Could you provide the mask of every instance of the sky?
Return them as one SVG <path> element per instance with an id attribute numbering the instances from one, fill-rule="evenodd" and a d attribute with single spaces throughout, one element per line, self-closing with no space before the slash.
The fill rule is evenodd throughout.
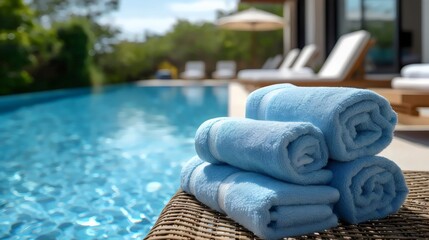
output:
<path id="1" fill-rule="evenodd" d="M 143 40 L 145 30 L 153 33 L 162 34 L 168 31 L 178 19 L 186 19 L 192 22 L 207 21 L 214 22 L 217 10 L 230 11 L 235 10 L 239 0 L 120 0 L 119 10 L 104 20 L 114 25 L 118 26 L 122 32 L 121 38 L 132 40 Z"/>

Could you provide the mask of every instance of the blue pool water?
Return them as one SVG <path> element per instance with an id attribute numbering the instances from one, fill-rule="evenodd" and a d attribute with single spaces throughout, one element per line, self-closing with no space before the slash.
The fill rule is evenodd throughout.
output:
<path id="1" fill-rule="evenodd" d="M 142 238 L 147 234 L 163 207 L 179 187 L 180 168 L 185 161 L 195 154 L 193 139 L 197 127 L 206 119 L 227 115 L 227 87 L 149 87 L 119 86 L 98 94 L 82 94 L 31 105 L 21 106 L 17 109 L 0 112 L 0 239 L 119 239 Z"/>

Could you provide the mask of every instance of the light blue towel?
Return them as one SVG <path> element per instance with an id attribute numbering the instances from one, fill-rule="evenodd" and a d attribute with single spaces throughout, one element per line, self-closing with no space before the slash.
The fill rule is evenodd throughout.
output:
<path id="1" fill-rule="evenodd" d="M 361 223 L 368 220 L 384 218 L 390 214 L 397 212 L 405 200 L 408 192 L 405 180 L 400 168 L 393 162 L 385 158 L 376 156 L 365 157 L 348 162 L 338 162 L 332 161 L 328 164 L 328 168 L 332 170 L 334 175 L 331 185 L 340 191 L 340 199 L 334 208 L 334 211 L 340 219 L 353 224 Z"/>
<path id="2" fill-rule="evenodd" d="M 329 150 L 330 158 L 340 161 L 350 161 L 359 157 L 375 155 L 387 146 L 392 140 L 394 127 L 397 121 L 397 116 L 386 99 L 372 91 L 363 89 L 324 87 L 297 87 L 290 84 L 278 84 L 259 89 L 251 93 L 247 100 L 246 117 L 254 119 L 284 121 L 297 121 L 310 122 L 323 131 Z"/>
<path id="3" fill-rule="evenodd" d="M 267 239 L 276 239 L 284 237 L 300 235 L 314 232 L 337 226 L 337 218 L 332 211 L 332 205 L 340 198 L 337 189 L 327 186 L 315 186 L 311 185 L 305 186 L 287 183 L 259 174 L 251 172 L 245 172 L 231 166 L 211 164 L 195 157 L 183 166 L 181 177 L 181 186 L 184 191 L 193 195 L 200 201 L 209 207 L 225 214 L 260 237 Z"/>
<path id="4" fill-rule="evenodd" d="M 206 121 L 202 124 L 197 131 L 195 139 L 195 146 L 199 157 L 208 162 L 217 164 L 222 163 L 227 163 L 241 169 L 265 174 L 291 183 L 304 184 L 328 184 L 332 177 L 332 173 L 328 170 L 322 168 L 326 166 L 328 158 L 328 150 L 321 131 L 309 123 L 260 121 L 242 118 L 217 118 Z"/>

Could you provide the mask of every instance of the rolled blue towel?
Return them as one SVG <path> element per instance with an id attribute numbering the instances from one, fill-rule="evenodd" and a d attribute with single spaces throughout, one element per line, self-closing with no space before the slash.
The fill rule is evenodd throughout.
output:
<path id="1" fill-rule="evenodd" d="M 331 185 L 339 190 L 340 194 L 340 199 L 334 207 L 334 211 L 340 219 L 350 223 L 355 224 L 370 220 L 383 218 L 398 211 L 405 200 L 408 193 L 408 189 L 404 177 L 400 168 L 393 162 L 383 157 L 374 156 L 365 157 L 348 162 L 338 162 L 332 161 L 328 164 L 328 168 L 332 170 L 334 175 Z"/>
<path id="2" fill-rule="evenodd" d="M 211 164 L 195 157 L 186 163 L 182 170 L 181 179 L 181 186 L 184 191 L 193 195 L 201 202 L 213 209 L 225 214 L 260 237 L 267 239 L 274 239 L 311 233 L 337 226 L 337 217 L 332 211 L 332 207 L 339 197 L 338 191 L 334 188 L 324 185 L 320 186 L 312 185 L 304 186 L 287 183 L 256 173 L 242 171 L 226 164 Z"/>
<path id="3" fill-rule="evenodd" d="M 284 121 L 296 121 L 311 122 L 323 132 L 328 146 L 330 158 L 340 161 L 350 161 L 359 157 L 375 155 L 385 148 L 392 140 L 394 127 L 397 121 L 397 116 L 386 99 L 372 91 L 363 89 L 332 87 L 299 87 L 289 84 L 278 84 L 259 89 L 251 93 L 247 100 L 246 117 L 254 119 Z"/>
<path id="4" fill-rule="evenodd" d="M 291 183 L 304 184 L 328 184 L 332 177 L 332 173 L 328 170 L 322 168 L 326 166 L 328 158 L 328 150 L 322 132 L 310 123 L 260 121 L 242 118 L 217 118 L 206 121 L 202 124 L 197 131 L 195 139 L 195 146 L 199 157 L 208 162 L 217 164 L 222 163 L 227 163 L 241 169 L 265 174 Z"/>

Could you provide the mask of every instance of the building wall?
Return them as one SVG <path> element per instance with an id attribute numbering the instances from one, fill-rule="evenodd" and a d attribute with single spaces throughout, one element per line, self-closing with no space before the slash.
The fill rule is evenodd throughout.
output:
<path id="1" fill-rule="evenodd" d="M 422 53 L 423 51 L 422 61 L 426 63 L 429 63 L 429 13 L 429 0 L 422 0 L 422 25 L 421 23 L 422 29 Z"/>
<path id="2" fill-rule="evenodd" d="M 320 66 L 323 62 L 326 56 L 325 49 L 325 41 L 326 37 L 325 36 L 326 32 L 325 27 L 325 0 L 306 0 L 305 6 L 306 10 L 305 16 L 306 16 L 305 32 L 306 44 L 316 44 L 319 50 L 319 56 L 316 62 L 316 66 Z"/>
<path id="3" fill-rule="evenodd" d="M 420 62 L 422 55 L 422 34 L 421 23 L 422 19 L 419 13 L 422 6 L 422 1 L 409 1 L 403 2 L 401 7 L 402 15 L 402 31 L 405 32 L 411 33 L 411 46 L 404 46 L 402 50 L 403 54 L 403 58 L 404 64 L 407 64 L 407 61 L 416 62 Z M 422 0 L 425 1 L 429 0 Z"/>
<path id="4" fill-rule="evenodd" d="M 297 15 L 296 17 L 297 11 L 297 0 L 289 0 L 285 2 L 283 7 L 284 23 L 283 35 L 284 39 L 284 52 L 285 56 L 291 49 L 293 49 L 297 47 Z"/>

